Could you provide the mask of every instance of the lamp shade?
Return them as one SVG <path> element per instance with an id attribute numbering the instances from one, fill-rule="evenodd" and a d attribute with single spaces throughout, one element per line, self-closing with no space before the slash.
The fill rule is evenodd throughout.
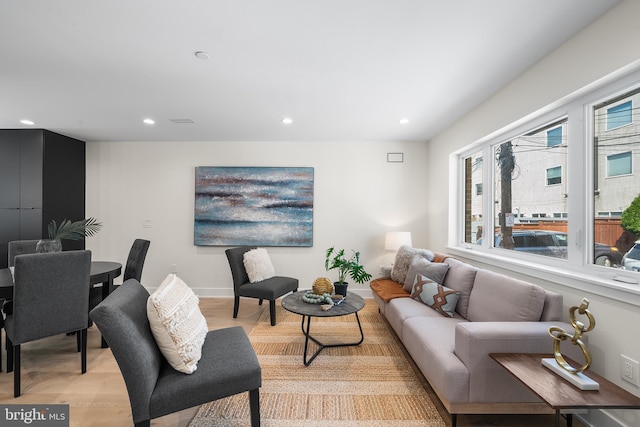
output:
<path id="1" fill-rule="evenodd" d="M 412 246 L 412 242 L 411 233 L 406 231 L 392 231 L 386 233 L 384 250 L 388 250 L 397 251 L 402 245 Z"/>

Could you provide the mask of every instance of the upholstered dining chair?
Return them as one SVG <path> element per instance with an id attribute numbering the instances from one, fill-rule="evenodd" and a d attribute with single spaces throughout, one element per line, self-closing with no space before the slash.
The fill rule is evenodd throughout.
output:
<path id="1" fill-rule="evenodd" d="M 7 343 L 7 372 L 14 371 L 14 397 L 21 395 L 20 373 L 21 365 L 20 350 L 22 344 L 55 335 L 73 332 L 77 332 L 80 344 L 81 360 L 81 373 L 86 373 L 87 337 L 91 252 L 86 250 L 64 252 L 20 255 L 15 257 L 14 285 L 14 296 L 11 306 L 11 311 L 6 317 L 4 325 Z"/>
<path id="2" fill-rule="evenodd" d="M 128 393 L 132 411 L 133 421 L 136 427 L 149 426 L 152 419 L 239 393 L 248 392 L 252 427 L 260 427 L 259 389 L 262 384 L 261 368 L 254 350 L 243 328 L 238 326 L 209 331 L 206 336 L 196 370 L 191 375 L 174 370 L 162 354 L 155 340 L 148 318 L 147 309 L 148 291 L 134 278 L 123 283 L 91 312 L 91 317 L 106 339 L 122 373 Z"/>
<path id="3" fill-rule="evenodd" d="M 240 297 L 258 298 L 260 306 L 264 300 L 268 300 L 270 304 L 270 321 L 272 326 L 276 326 L 276 308 L 275 301 L 279 298 L 290 292 L 295 292 L 298 288 L 298 279 L 282 276 L 276 276 L 257 282 L 251 283 L 247 272 L 244 265 L 244 254 L 255 247 L 243 247 L 238 247 L 225 250 L 231 270 L 234 288 L 234 306 L 233 317 L 237 318 L 239 307 Z"/>
<path id="4" fill-rule="evenodd" d="M 135 239 L 130 250 L 127 260 L 123 277 L 123 282 L 129 279 L 133 278 L 140 282 L 141 282 L 142 272 L 145 260 L 150 244 L 150 240 L 139 239 Z"/>
<path id="5" fill-rule="evenodd" d="M 36 253 L 36 248 L 38 240 L 20 240 L 16 241 L 12 241 L 8 242 L 8 266 L 13 268 L 15 256 L 20 255 L 27 254 Z"/>
<path id="6" fill-rule="evenodd" d="M 143 268 L 146 257 L 150 244 L 150 240 L 139 239 L 135 239 L 130 249 L 126 263 L 122 283 L 129 279 L 134 278 L 140 282 L 141 280 Z M 102 290 L 99 288 L 92 288 L 90 292 L 90 300 L 89 309 L 91 310 L 102 301 Z M 93 325 L 90 320 L 90 325 Z M 113 285 L 116 287 L 120 285 Z"/>

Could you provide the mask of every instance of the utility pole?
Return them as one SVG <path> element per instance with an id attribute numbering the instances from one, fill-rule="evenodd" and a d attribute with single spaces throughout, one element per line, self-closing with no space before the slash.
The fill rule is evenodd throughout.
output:
<path id="1" fill-rule="evenodd" d="M 512 212 L 512 174 L 515 167 L 515 158 L 513 153 L 511 140 L 500 145 L 498 153 L 498 164 L 500 168 L 501 186 L 501 202 L 499 216 L 502 238 L 502 246 L 507 249 L 514 249 L 514 241 L 512 235 L 512 227 L 507 227 L 506 214 Z"/>

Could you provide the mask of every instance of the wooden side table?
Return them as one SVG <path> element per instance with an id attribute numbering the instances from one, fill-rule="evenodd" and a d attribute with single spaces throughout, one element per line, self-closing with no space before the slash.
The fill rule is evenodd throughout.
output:
<path id="1" fill-rule="evenodd" d="M 489 356 L 506 369 L 553 409 L 555 410 L 555 426 L 560 427 L 560 411 L 568 409 L 601 409 L 606 408 L 629 409 L 640 409 L 640 398 L 630 393 L 604 378 L 590 371 L 584 373 L 599 384 L 599 390 L 581 390 L 560 377 L 542 365 L 542 358 L 553 358 L 553 354 L 497 353 L 493 353 Z M 567 427 L 572 427 L 572 414 L 566 413 Z"/>

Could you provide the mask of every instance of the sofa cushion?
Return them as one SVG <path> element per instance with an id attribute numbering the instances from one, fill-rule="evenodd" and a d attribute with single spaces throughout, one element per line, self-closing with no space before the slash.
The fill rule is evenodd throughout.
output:
<path id="1" fill-rule="evenodd" d="M 376 295 L 380 298 L 385 302 L 389 302 L 391 299 L 409 296 L 409 292 L 404 290 L 402 284 L 394 281 L 388 278 L 378 278 L 371 281 L 370 286 L 375 296 Z"/>
<path id="2" fill-rule="evenodd" d="M 420 274 L 418 274 L 415 278 L 412 290 L 411 297 L 429 306 L 441 314 L 446 317 L 453 317 L 459 296 L 458 292 L 442 285 Z"/>
<path id="3" fill-rule="evenodd" d="M 544 289 L 536 285 L 487 270 L 478 270 L 470 298 L 467 319 L 474 322 L 483 321 L 539 321 L 542 313 L 545 300 L 545 294 Z"/>
<path id="4" fill-rule="evenodd" d="M 468 264 L 462 262 L 454 258 L 448 258 L 443 261 L 450 266 L 444 281 L 443 285 L 459 292 L 459 300 L 455 310 L 463 317 L 467 319 L 468 313 L 469 301 L 472 289 L 474 285 L 475 276 L 478 269 Z"/>
<path id="5" fill-rule="evenodd" d="M 441 315 L 430 307 L 422 303 L 410 298 L 397 298 L 390 301 L 385 308 L 385 316 L 392 327 L 398 336 L 401 337 L 404 323 L 407 319 L 417 317 L 429 317 L 442 318 Z M 460 317 L 457 313 L 455 317 Z"/>
<path id="6" fill-rule="evenodd" d="M 197 364 L 201 357 L 201 350 L 208 331 L 207 323 L 199 308 L 199 300 L 190 287 L 174 274 L 170 273 L 155 292 L 147 298 L 147 314 L 151 330 L 160 350 L 169 363 L 176 370 L 188 374 L 195 372 Z"/>
<path id="7" fill-rule="evenodd" d="M 445 263 L 434 263 L 423 257 L 419 256 L 414 256 L 407 273 L 404 283 L 404 291 L 411 292 L 417 275 L 421 274 L 439 284 L 443 283 L 446 274 L 449 268 L 449 265 Z"/>
<path id="8" fill-rule="evenodd" d="M 420 256 L 425 258 L 430 261 L 434 259 L 434 253 L 425 249 L 419 249 L 413 248 L 407 245 L 403 245 L 397 251 L 393 267 L 391 273 L 391 279 L 400 283 L 404 283 L 407 274 L 412 261 L 415 256 Z"/>
<path id="9" fill-rule="evenodd" d="M 267 251 L 263 248 L 258 248 L 247 251 L 243 256 L 243 263 L 250 282 L 253 283 L 259 282 L 275 276 L 275 272 Z"/>

